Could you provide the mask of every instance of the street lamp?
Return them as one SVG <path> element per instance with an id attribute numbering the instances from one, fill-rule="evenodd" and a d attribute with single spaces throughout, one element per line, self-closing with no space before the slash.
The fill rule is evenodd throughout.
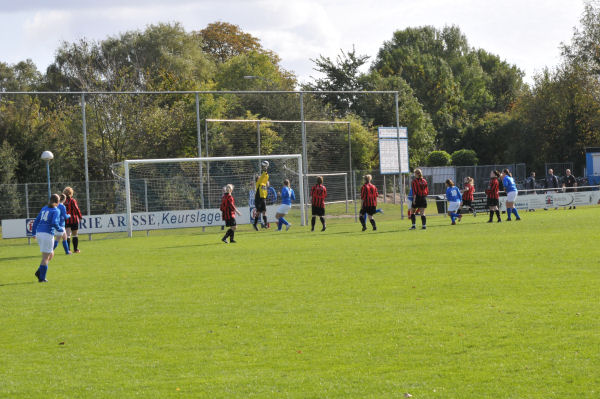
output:
<path id="1" fill-rule="evenodd" d="M 50 161 L 54 158 L 53 153 L 49 151 L 44 151 L 41 155 L 41 159 L 46 162 L 47 175 L 48 189 L 48 198 L 50 199 L 51 195 L 51 191 L 50 172 L 49 165 Z"/>

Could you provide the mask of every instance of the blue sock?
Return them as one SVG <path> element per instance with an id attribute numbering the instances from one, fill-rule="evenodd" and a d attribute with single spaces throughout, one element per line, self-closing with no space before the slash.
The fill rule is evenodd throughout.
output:
<path id="1" fill-rule="evenodd" d="M 54 243 L 53 249 L 56 249 L 58 245 L 59 241 L 57 240 L 55 240 Z"/>
<path id="2" fill-rule="evenodd" d="M 511 220 L 512 210 L 514 208 L 507 208 L 507 220 Z"/>
<path id="3" fill-rule="evenodd" d="M 65 251 L 65 253 L 69 253 L 69 249 L 68 244 L 66 240 L 63 240 L 62 243 L 63 247 Z"/>
<path id="4" fill-rule="evenodd" d="M 455 216 L 456 217 L 455 213 L 452 212 L 449 214 L 451 218 L 452 223 L 453 222 L 454 224 L 455 220 Z"/>
<path id="5" fill-rule="evenodd" d="M 289 226 L 289 222 L 283 217 L 281 217 L 280 220 L 283 224 L 287 226 L 288 224 Z"/>
<path id="6" fill-rule="evenodd" d="M 383 210 L 381 209 L 376 209 L 376 212 L 374 213 L 383 213 Z"/>
<path id="7" fill-rule="evenodd" d="M 516 208 L 512 208 L 512 211 L 516 217 L 517 218 L 521 219 L 520 218 L 520 217 L 518 213 Z"/>
<path id="8" fill-rule="evenodd" d="M 282 228 L 282 218 L 279 218 L 278 222 L 277 226 L 278 224 L 278 230 L 281 230 Z"/>
<path id="9" fill-rule="evenodd" d="M 40 269 L 39 278 L 40 280 L 44 280 L 46 279 L 46 275 L 48 268 L 48 266 L 46 265 L 40 265 Z"/>

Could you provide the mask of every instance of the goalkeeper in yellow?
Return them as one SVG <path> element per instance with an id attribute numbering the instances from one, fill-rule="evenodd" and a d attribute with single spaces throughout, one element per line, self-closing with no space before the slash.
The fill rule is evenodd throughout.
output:
<path id="1" fill-rule="evenodd" d="M 261 213 L 262 215 L 263 223 L 263 227 L 268 227 L 268 223 L 266 213 L 266 199 L 268 195 L 268 184 L 269 176 L 267 171 L 269 164 L 266 160 L 261 163 L 262 170 L 262 174 L 256 179 L 255 206 L 255 212 L 256 212 L 253 225 L 254 229 L 258 231 L 257 223 L 258 223 Z"/>

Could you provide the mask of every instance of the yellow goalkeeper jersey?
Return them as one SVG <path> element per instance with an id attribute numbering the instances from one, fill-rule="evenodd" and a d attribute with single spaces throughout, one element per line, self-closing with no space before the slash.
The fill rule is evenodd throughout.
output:
<path id="1" fill-rule="evenodd" d="M 263 172 L 256 182 L 256 189 L 260 196 L 260 198 L 264 198 L 266 199 L 268 195 L 267 185 L 268 179 L 269 181 L 269 176 L 267 172 Z"/>

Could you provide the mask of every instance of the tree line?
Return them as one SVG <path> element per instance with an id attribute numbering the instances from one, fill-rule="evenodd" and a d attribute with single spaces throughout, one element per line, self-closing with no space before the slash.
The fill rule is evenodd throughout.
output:
<path id="1" fill-rule="evenodd" d="M 459 27 L 417 27 L 396 31 L 390 40 L 383 43 L 375 57 L 357 54 L 354 49 L 312 60 L 319 76 L 301 85 L 294 73 L 283 68 L 278 55 L 262 46 L 259 39 L 230 24 L 217 21 L 198 31 L 187 32 L 179 23 L 150 25 L 143 30 L 126 32 L 100 41 L 82 40 L 60 44 L 53 63 L 42 74 L 29 59 L 13 65 L 0 62 L 0 184 L 44 181 L 44 170 L 38 154 L 51 148 L 57 156 L 52 166 L 56 180 L 71 181 L 83 180 L 83 158 L 81 98 L 71 95 L 38 96 L 1 94 L 10 91 L 122 91 L 295 90 L 398 90 L 400 125 L 408 127 L 411 167 L 434 162 L 474 163 L 522 163 L 540 170 L 544 162 L 573 161 L 579 174 L 583 171 L 585 146 L 599 146 L 600 108 L 598 104 L 600 60 L 599 51 L 600 11 L 592 2 L 586 6 L 581 23 L 568 44 L 562 44 L 562 62 L 558 67 L 541 71 L 530 85 L 523 83 L 523 71 L 491 53 L 471 47 Z M 197 156 L 196 98 L 192 95 L 86 95 L 86 123 L 88 134 L 89 171 L 91 180 L 111 180 L 110 164 L 129 158 L 178 157 Z M 345 94 L 336 95 L 318 94 L 304 97 L 305 119 L 349 121 L 352 134 L 352 162 L 356 169 L 378 168 L 377 126 L 396 126 L 394 96 Z M 297 95 L 217 95 L 201 94 L 199 100 L 199 119 L 215 118 L 299 120 Z M 254 134 L 251 128 L 223 124 L 215 127 L 208 144 L 216 153 L 254 154 L 255 148 L 239 140 L 241 136 Z M 293 127 L 283 128 L 266 125 L 260 153 L 289 153 L 298 147 L 299 131 Z M 310 135 L 309 146 L 324 159 L 340 155 L 334 150 L 345 143 L 339 134 Z M 367 72 L 360 71 L 370 61 Z M 453 157 L 438 156 L 443 151 Z"/>

